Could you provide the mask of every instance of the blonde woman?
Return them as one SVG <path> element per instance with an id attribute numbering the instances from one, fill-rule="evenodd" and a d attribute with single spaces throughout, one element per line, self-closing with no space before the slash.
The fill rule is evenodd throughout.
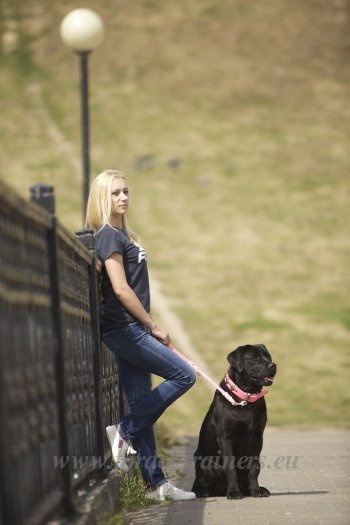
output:
<path id="1" fill-rule="evenodd" d="M 115 425 L 109 426 L 106 430 L 115 463 L 121 470 L 128 471 L 130 456 L 136 454 L 144 480 L 150 491 L 150 497 L 157 499 L 189 500 L 195 498 L 195 493 L 182 490 L 165 478 L 156 449 L 153 426 L 165 409 L 188 390 L 195 383 L 195 375 L 191 367 L 169 349 L 170 337 L 166 330 L 159 327 L 150 315 L 150 295 L 146 252 L 140 245 L 138 237 L 129 227 L 126 217 L 130 201 L 129 189 L 124 173 L 114 170 L 105 170 L 95 178 L 91 187 L 87 208 L 86 225 L 96 230 L 96 254 L 102 265 L 102 299 L 100 317 L 102 339 L 115 357 L 120 379 L 128 401 L 129 409 L 128 415 Z M 152 390 L 151 385 L 151 372 L 166 379 Z"/>

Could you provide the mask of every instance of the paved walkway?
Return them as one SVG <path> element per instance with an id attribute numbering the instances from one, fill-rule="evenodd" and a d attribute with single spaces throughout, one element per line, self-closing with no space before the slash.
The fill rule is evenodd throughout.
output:
<path id="1" fill-rule="evenodd" d="M 231 523 L 249 525 L 282 525 L 286 524 L 301 525 L 350 525 L 350 431 L 312 431 L 302 432 L 269 430 L 265 432 L 262 456 L 264 464 L 259 478 L 260 484 L 270 489 L 271 497 L 262 499 L 246 498 L 239 500 L 228 500 L 224 498 L 214 498 L 198 499 L 194 501 L 168 503 L 154 506 L 128 513 L 126 522 L 131 525 L 220 525 Z M 192 454 L 196 450 L 197 438 L 188 438 L 185 445 L 171 448 L 165 469 L 169 477 L 177 471 L 182 471 L 185 475 L 177 484 L 183 488 L 190 490 L 194 477 Z"/>

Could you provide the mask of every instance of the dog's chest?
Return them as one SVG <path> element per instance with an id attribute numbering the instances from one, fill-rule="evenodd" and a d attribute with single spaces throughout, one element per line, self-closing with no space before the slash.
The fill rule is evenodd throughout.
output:
<path id="1" fill-rule="evenodd" d="M 260 434 L 264 430 L 266 423 L 266 406 L 264 402 L 253 408 L 249 407 L 228 407 L 218 403 L 214 412 L 213 422 L 218 432 L 223 431 L 226 435 L 230 435 L 233 437 L 237 437 Z"/>

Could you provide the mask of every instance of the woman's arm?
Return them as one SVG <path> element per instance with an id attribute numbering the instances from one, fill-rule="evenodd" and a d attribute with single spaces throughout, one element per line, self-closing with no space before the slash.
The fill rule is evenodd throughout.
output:
<path id="1" fill-rule="evenodd" d="M 107 272 L 114 291 L 118 299 L 127 310 L 142 323 L 145 327 L 149 329 L 151 334 L 152 335 L 166 345 L 170 343 L 170 338 L 168 333 L 164 330 L 158 327 L 151 317 L 146 311 L 138 298 L 127 282 L 123 262 L 123 258 L 121 254 L 114 252 L 105 262 Z"/>

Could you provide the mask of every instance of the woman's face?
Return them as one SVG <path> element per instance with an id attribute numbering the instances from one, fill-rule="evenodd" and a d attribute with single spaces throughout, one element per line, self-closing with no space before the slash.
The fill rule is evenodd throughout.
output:
<path id="1" fill-rule="evenodd" d="M 127 183 L 124 179 L 118 177 L 114 179 L 112 186 L 112 203 L 111 216 L 118 216 L 123 215 L 127 212 L 129 203 L 129 191 Z"/>

